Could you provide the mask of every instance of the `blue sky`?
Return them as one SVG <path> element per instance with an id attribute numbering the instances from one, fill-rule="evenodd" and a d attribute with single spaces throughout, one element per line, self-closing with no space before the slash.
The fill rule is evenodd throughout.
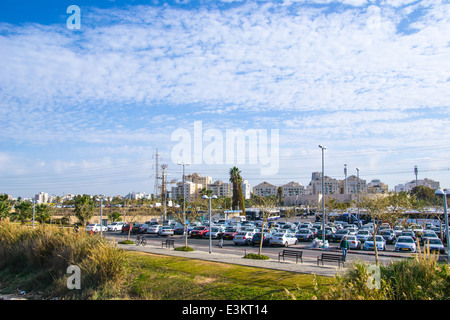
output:
<path id="1" fill-rule="evenodd" d="M 253 186 L 265 180 L 278 185 L 293 181 L 308 185 L 312 171 L 321 171 L 321 154 L 318 144 L 326 145 L 326 174 L 338 179 L 343 179 L 343 166 L 347 164 L 351 175 L 359 168 L 361 177 L 369 181 L 378 178 L 392 187 L 414 179 L 414 164 L 419 166 L 419 177 L 439 180 L 442 187 L 450 187 L 450 145 L 445 139 L 450 132 L 450 1 L 371 0 L 201 1 L 86 1 L 41 1 L 5 0 L 0 3 L 0 126 L 0 192 L 25 197 L 44 191 L 50 194 L 77 193 L 124 195 L 131 191 L 153 193 L 155 176 L 153 155 L 158 147 L 162 163 L 168 163 L 169 178 L 181 180 L 181 167 L 176 165 L 171 154 L 177 143 L 170 138 L 180 128 L 193 133 L 195 121 L 201 121 L 204 130 L 210 129 L 225 135 L 226 130 L 279 130 L 279 169 L 277 174 L 261 175 L 261 164 L 236 164 Z M 187 171 L 212 176 L 214 180 L 228 180 L 228 171 L 232 164 L 207 164 L 187 166 Z M 66 22 L 70 15 L 66 11 L 71 4 L 81 8 L 81 29 L 68 29 Z"/>

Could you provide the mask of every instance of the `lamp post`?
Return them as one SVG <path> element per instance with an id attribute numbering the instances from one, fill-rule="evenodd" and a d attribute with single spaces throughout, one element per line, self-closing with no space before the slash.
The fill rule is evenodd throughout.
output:
<path id="1" fill-rule="evenodd" d="M 186 193 L 185 186 L 185 166 L 190 164 L 181 163 L 177 163 L 178 165 L 182 165 L 183 169 L 183 175 L 182 179 L 183 183 L 183 225 L 185 229 L 187 229 L 186 226 L 186 219 L 185 202 L 185 197 Z M 187 232 L 187 231 L 188 230 L 184 230 L 186 239 L 188 235 Z"/>
<path id="2" fill-rule="evenodd" d="M 215 195 L 210 196 L 204 195 L 201 197 L 204 199 L 208 199 L 209 201 L 209 252 L 211 255 L 212 249 L 212 240 L 211 223 L 212 218 L 211 215 L 211 199 L 217 199 L 217 196 Z"/>
<path id="3" fill-rule="evenodd" d="M 325 227 L 325 195 L 324 176 L 324 150 L 326 150 L 326 147 L 319 145 L 319 149 L 320 147 L 322 150 L 322 231 L 323 249 L 325 246 L 325 238 L 326 234 Z"/>
<path id="4" fill-rule="evenodd" d="M 358 224 L 361 225 L 360 220 L 360 187 L 359 170 L 360 172 L 359 168 L 356 168 L 357 172 L 357 211 Z"/>
<path id="5" fill-rule="evenodd" d="M 100 199 L 101 200 L 97 199 L 95 200 L 100 201 L 100 234 L 102 237 L 103 223 L 103 217 L 102 219 L 103 213 L 103 194 Z"/>
<path id="6" fill-rule="evenodd" d="M 450 247 L 449 228 L 448 220 L 447 201 L 447 195 L 450 195 L 450 190 L 446 190 L 445 193 L 442 189 L 438 189 L 435 193 L 436 195 L 443 196 L 444 206 L 445 229 L 445 233 L 447 244 L 447 263 L 450 263 Z"/>

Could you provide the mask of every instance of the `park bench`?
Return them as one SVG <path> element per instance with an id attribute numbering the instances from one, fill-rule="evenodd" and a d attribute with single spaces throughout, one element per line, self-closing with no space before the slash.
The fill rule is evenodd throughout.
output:
<path id="1" fill-rule="evenodd" d="M 164 241 L 162 241 L 162 247 L 164 247 L 168 248 L 173 247 L 174 249 L 174 244 L 175 240 L 171 239 L 167 239 Z"/>
<path id="2" fill-rule="evenodd" d="M 342 255 L 341 255 L 322 253 L 322 255 L 317 257 L 317 264 L 319 267 L 319 261 L 321 261 L 323 266 L 323 262 L 326 261 L 334 261 L 338 262 L 338 266 L 340 267 L 341 262 L 344 266 L 345 264 L 345 263 Z"/>
<path id="3" fill-rule="evenodd" d="M 299 257 L 301 261 L 303 264 L 302 255 L 303 251 L 289 249 L 285 249 L 281 252 L 279 252 L 278 256 L 278 260 L 280 263 L 280 258 L 283 257 L 283 261 L 285 260 L 285 256 L 289 256 L 296 257 L 296 263 L 298 263 L 298 261 Z"/>

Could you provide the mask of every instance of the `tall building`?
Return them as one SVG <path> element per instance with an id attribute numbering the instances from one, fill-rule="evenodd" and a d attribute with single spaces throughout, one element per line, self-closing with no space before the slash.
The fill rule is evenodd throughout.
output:
<path id="1" fill-rule="evenodd" d="M 226 197 L 230 197 L 232 196 L 232 192 L 231 183 L 224 183 L 222 180 L 218 180 L 211 184 L 208 184 L 206 188 L 209 190 L 212 190 L 213 194 L 219 197 L 225 196 Z"/>
<path id="2" fill-rule="evenodd" d="M 437 181 L 433 181 L 435 180 L 424 178 L 426 179 L 421 179 L 417 180 L 417 186 L 425 186 L 434 189 L 439 189 L 441 184 Z M 403 192 L 401 191 L 410 192 L 416 185 L 416 180 L 411 181 L 404 184 L 400 184 L 396 186 L 395 187 L 395 192 Z"/>
<path id="3" fill-rule="evenodd" d="M 328 176 L 324 176 L 324 194 L 338 194 L 339 192 L 339 181 L 336 179 L 332 178 Z M 310 183 L 312 187 L 312 194 L 316 195 L 317 194 L 321 194 L 322 192 L 322 173 L 320 172 L 313 172 L 312 175 L 312 179 Z"/>
<path id="4" fill-rule="evenodd" d="M 283 191 L 283 195 L 284 197 L 289 196 L 301 195 L 305 194 L 305 187 L 297 182 L 292 181 L 282 186 L 281 187 Z"/>
<path id="5" fill-rule="evenodd" d="M 251 186 L 248 182 L 247 180 L 243 180 L 242 185 L 242 189 L 244 197 L 244 199 L 250 199 L 251 197 Z"/>
<path id="6" fill-rule="evenodd" d="M 253 192 L 256 196 L 265 197 L 263 196 L 268 196 L 277 195 L 277 187 L 265 181 L 257 185 L 253 188 Z"/>
<path id="7" fill-rule="evenodd" d="M 40 193 L 35 195 L 34 199 L 36 203 L 40 204 L 43 203 L 47 203 L 49 198 L 48 195 L 48 193 L 40 192 Z"/>

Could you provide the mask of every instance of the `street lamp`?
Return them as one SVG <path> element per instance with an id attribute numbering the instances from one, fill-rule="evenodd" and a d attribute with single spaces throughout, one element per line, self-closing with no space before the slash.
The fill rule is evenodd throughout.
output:
<path id="1" fill-rule="evenodd" d="M 212 249 L 212 240 L 211 223 L 212 218 L 211 215 L 211 199 L 217 199 L 217 196 L 215 195 L 210 196 L 204 195 L 201 197 L 204 199 L 208 199 L 209 201 L 209 252 L 211 255 Z"/>
<path id="2" fill-rule="evenodd" d="M 186 223 L 186 219 L 185 206 L 185 197 L 186 193 L 185 186 L 185 166 L 190 165 L 187 163 L 177 163 L 177 165 L 182 165 L 183 167 L 183 174 L 182 178 L 183 184 L 183 224 L 185 227 Z M 187 236 L 187 230 L 186 232 L 186 238 Z"/>
<path id="3" fill-rule="evenodd" d="M 101 200 L 97 199 L 96 200 L 96 201 L 100 201 L 100 234 L 102 237 L 103 225 L 103 200 L 104 198 L 102 194 L 102 197 L 99 199 Z"/>
<path id="4" fill-rule="evenodd" d="M 445 192 L 441 189 L 437 189 L 434 195 L 443 196 L 444 203 L 444 207 L 445 227 L 445 234 L 447 242 L 447 263 L 450 263 L 450 247 L 449 228 L 448 220 L 447 203 L 447 195 L 450 195 L 450 190 L 446 190 Z"/>
<path id="5" fill-rule="evenodd" d="M 323 247 L 325 247 L 325 234 L 326 236 L 325 227 L 325 195 L 324 176 L 324 150 L 326 150 L 326 147 L 319 145 L 319 149 L 320 147 L 322 150 L 322 233 Z"/>

